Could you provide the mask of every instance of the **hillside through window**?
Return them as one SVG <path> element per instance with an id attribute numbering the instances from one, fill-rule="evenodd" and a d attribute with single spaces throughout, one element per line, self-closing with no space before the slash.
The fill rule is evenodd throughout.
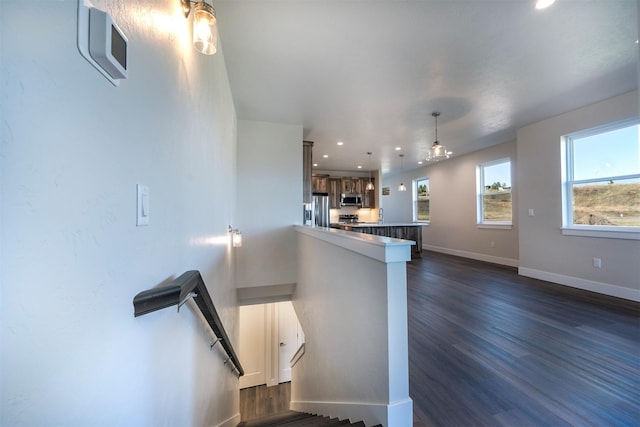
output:
<path id="1" fill-rule="evenodd" d="M 421 222 L 426 222 L 430 221 L 430 201 L 429 178 L 421 178 L 414 181 L 413 189 L 414 207 L 414 221 Z"/>
<path id="2" fill-rule="evenodd" d="M 512 223 L 512 205 L 511 164 L 510 159 L 501 159 L 494 161 L 485 163 L 478 165 L 477 171 L 478 191 L 478 225 L 501 225 L 510 226 Z"/>
<path id="3" fill-rule="evenodd" d="M 573 134 L 565 137 L 565 160 L 566 166 L 563 192 L 565 205 L 563 221 L 564 228 L 640 232 L 640 147 L 639 124 L 624 122 Z"/>

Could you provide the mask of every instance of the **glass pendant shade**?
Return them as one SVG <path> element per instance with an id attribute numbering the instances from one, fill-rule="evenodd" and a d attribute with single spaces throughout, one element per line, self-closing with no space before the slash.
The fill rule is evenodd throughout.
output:
<path id="1" fill-rule="evenodd" d="M 432 115 L 435 120 L 435 140 L 430 150 L 427 155 L 426 160 L 429 161 L 437 161 L 450 158 L 451 152 L 447 151 L 446 147 L 440 144 L 438 140 L 437 127 L 437 119 L 441 113 L 433 112 Z"/>
<path id="2" fill-rule="evenodd" d="M 199 52 L 206 55 L 214 55 L 217 51 L 217 23 L 214 8 L 208 4 L 203 2 L 197 2 L 194 6 L 193 33 L 193 44 L 195 49 Z"/>
<path id="3" fill-rule="evenodd" d="M 404 155 L 402 154 L 399 155 L 401 162 L 401 182 L 398 188 L 398 191 L 403 192 L 407 190 L 406 185 L 405 187 L 403 180 L 402 182 L 403 176 L 403 159 Z"/>
<path id="4" fill-rule="evenodd" d="M 369 181 L 366 185 L 365 189 L 368 191 L 376 190 L 375 189 L 375 187 L 371 179 L 371 152 L 367 152 L 367 153 L 369 157 Z"/>
<path id="5" fill-rule="evenodd" d="M 451 152 L 448 152 L 444 146 L 440 145 L 438 141 L 435 141 L 432 146 L 430 151 L 427 155 L 426 161 L 436 161 L 450 158 Z"/>

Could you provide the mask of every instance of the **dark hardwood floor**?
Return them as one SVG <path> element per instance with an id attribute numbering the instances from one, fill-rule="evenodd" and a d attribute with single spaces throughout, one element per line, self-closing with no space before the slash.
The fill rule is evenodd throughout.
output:
<path id="1" fill-rule="evenodd" d="M 280 413 L 288 412 L 291 398 L 291 382 L 285 382 L 276 386 L 268 387 L 264 385 L 246 388 L 240 390 L 240 413 L 242 421 L 248 421 Z"/>
<path id="2" fill-rule="evenodd" d="M 416 427 L 437 426 L 640 426 L 640 304 L 565 287 L 519 276 L 515 269 L 431 252 L 424 252 L 422 258 L 408 262 L 408 291 L 410 395 L 414 402 L 414 423 Z"/>

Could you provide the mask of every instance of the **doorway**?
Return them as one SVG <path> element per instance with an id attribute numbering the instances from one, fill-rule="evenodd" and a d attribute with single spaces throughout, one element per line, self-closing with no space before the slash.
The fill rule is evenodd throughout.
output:
<path id="1" fill-rule="evenodd" d="M 240 306 L 239 324 L 240 336 L 238 350 L 240 361 L 245 371 L 245 375 L 240 378 L 240 389 L 263 385 L 272 386 L 291 381 L 291 370 L 290 361 L 296 352 L 304 342 L 304 333 L 290 301 L 274 303 Z"/>

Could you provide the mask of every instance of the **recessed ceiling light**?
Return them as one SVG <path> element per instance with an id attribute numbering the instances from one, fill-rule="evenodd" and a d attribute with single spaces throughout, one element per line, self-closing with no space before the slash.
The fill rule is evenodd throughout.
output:
<path id="1" fill-rule="evenodd" d="M 401 147 L 397 146 L 399 147 L 395 147 L 396 152 L 397 151 L 400 151 L 401 149 Z"/>
<path id="2" fill-rule="evenodd" d="M 326 154 L 325 155 L 324 153 L 323 158 L 327 158 L 330 156 Z"/>
<path id="3" fill-rule="evenodd" d="M 421 165 L 422 163 L 423 165 L 423 161 L 418 161 L 417 163 Z"/>
<path id="4" fill-rule="evenodd" d="M 313 167 L 317 167 L 318 165 L 319 164 L 315 163 L 314 162 Z"/>
<path id="5" fill-rule="evenodd" d="M 536 9 L 543 9 L 548 7 L 552 5 L 555 1 L 556 0 L 537 0 L 535 6 Z"/>
<path id="6" fill-rule="evenodd" d="M 362 166 L 360 165 L 357 166 L 358 169 L 362 169 Z"/>
<path id="7" fill-rule="evenodd" d="M 338 146 L 342 146 L 344 143 L 342 141 L 338 141 L 337 144 Z"/>

